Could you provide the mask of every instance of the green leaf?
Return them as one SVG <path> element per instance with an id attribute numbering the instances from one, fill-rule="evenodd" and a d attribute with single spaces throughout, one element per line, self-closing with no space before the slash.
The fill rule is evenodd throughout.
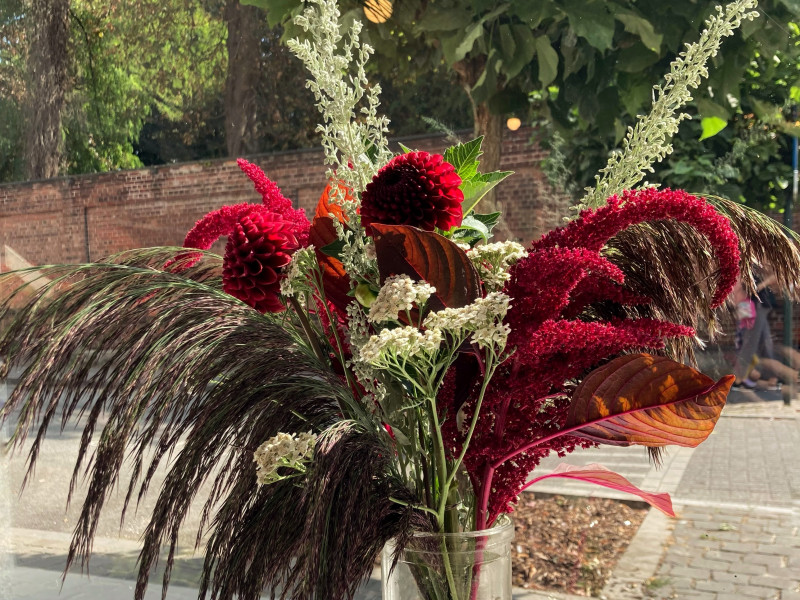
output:
<path id="1" fill-rule="evenodd" d="M 727 121 L 717 117 L 706 117 L 701 120 L 702 134 L 699 139 L 702 140 L 712 137 L 724 129 L 727 125 Z"/>
<path id="2" fill-rule="evenodd" d="M 497 73 L 498 69 L 502 63 L 502 59 L 496 48 L 492 48 L 489 52 L 484 70 L 470 91 L 470 95 L 473 101 L 477 104 L 484 102 L 497 91 Z"/>
<path id="3" fill-rule="evenodd" d="M 577 35 L 587 40 L 591 46 L 602 51 L 608 50 L 612 46 L 615 26 L 615 19 L 610 13 L 605 2 L 598 0 L 565 0 L 564 9 L 568 16 L 570 24 Z"/>
<path id="4" fill-rule="evenodd" d="M 458 29 L 465 29 L 472 21 L 473 17 L 471 11 L 463 10 L 458 10 L 454 8 L 440 9 L 432 7 L 426 10 L 423 18 L 414 27 L 414 32 L 445 31 L 452 31 Z"/>
<path id="5" fill-rule="evenodd" d="M 702 117 L 715 117 L 727 121 L 731 115 L 730 111 L 723 106 L 707 98 L 700 98 L 696 103 L 698 111 Z"/>
<path id="6" fill-rule="evenodd" d="M 515 24 L 510 27 L 514 38 L 515 48 L 515 52 L 513 57 L 504 56 L 503 62 L 501 66 L 501 70 L 509 80 L 517 76 L 525 66 L 529 64 L 533 58 L 535 51 L 535 42 L 533 34 L 531 30 L 527 25 Z"/>
<path id="7" fill-rule="evenodd" d="M 492 230 L 499 221 L 502 212 L 496 212 L 483 214 L 479 213 L 472 213 L 470 216 L 484 224 L 488 229 L 491 233 Z"/>
<path id="8" fill-rule="evenodd" d="M 480 21 L 469 26 L 464 35 L 454 49 L 451 56 L 446 58 L 449 64 L 453 64 L 463 59 L 472 49 L 476 41 L 480 38 L 483 33 L 483 21 Z"/>
<path id="9" fill-rule="evenodd" d="M 483 136 L 479 137 L 463 144 L 458 144 L 445 150 L 443 157 L 445 161 L 451 164 L 455 167 L 456 172 L 461 178 L 463 182 L 476 176 L 479 163 L 478 159 L 482 153 L 481 146 L 483 140 Z"/>
<path id="10" fill-rule="evenodd" d="M 469 181 L 463 181 L 460 187 L 464 195 L 464 200 L 462 204 L 464 214 L 470 213 L 485 194 L 507 177 L 513 173 L 512 171 L 497 171 L 489 173 L 477 175 Z"/>
<path id="11" fill-rule="evenodd" d="M 500 44 L 502 50 L 503 62 L 505 63 L 512 60 L 516 54 L 516 44 L 513 32 L 510 25 L 503 23 L 498 29 Z"/>
<path id="12" fill-rule="evenodd" d="M 337 240 L 321 248 L 320 251 L 327 256 L 329 256 L 341 260 L 341 255 L 344 248 L 345 242 L 337 239 Z"/>
<path id="13" fill-rule="evenodd" d="M 405 145 L 401 142 L 398 142 L 399 147 L 400 147 L 403 152 L 404 153 L 408 153 L 413 152 L 413 150 Z"/>
<path id="14" fill-rule="evenodd" d="M 303 5 L 297 0 L 239 0 L 242 5 L 251 5 L 260 8 L 266 12 L 268 24 L 273 27 L 283 22 L 289 18 L 295 9 Z"/>
<path id="15" fill-rule="evenodd" d="M 539 79 L 543 86 L 549 85 L 557 76 L 559 58 L 557 53 L 551 46 L 549 37 L 546 34 L 536 38 L 535 43 L 539 69 Z"/>
<path id="16" fill-rule="evenodd" d="M 656 33 L 651 22 L 642 17 L 630 12 L 617 9 L 615 12 L 616 19 L 623 23 L 625 30 L 639 37 L 646 48 L 658 54 L 663 40 L 663 35 Z"/>
<path id="17" fill-rule="evenodd" d="M 467 215 L 462 221 L 460 228 L 464 228 L 476 231 L 481 233 L 485 240 L 488 238 L 490 232 L 486 225 L 471 215 Z"/>

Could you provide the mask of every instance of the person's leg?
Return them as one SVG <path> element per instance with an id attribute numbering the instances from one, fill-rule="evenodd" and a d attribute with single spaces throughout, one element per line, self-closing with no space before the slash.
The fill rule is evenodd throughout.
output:
<path id="1" fill-rule="evenodd" d="M 760 343 L 757 349 L 758 355 L 764 358 L 774 359 L 774 347 L 771 330 L 769 326 L 769 321 L 768 317 L 771 311 L 771 308 L 758 304 L 756 309 L 757 317 L 759 312 L 763 313 L 762 317 L 763 317 L 764 324 L 760 331 Z"/>
<path id="2" fill-rule="evenodd" d="M 758 349 L 759 344 L 764 329 L 767 325 L 766 314 L 764 311 L 759 311 L 760 304 L 756 304 L 756 316 L 752 328 L 748 329 L 744 329 L 742 343 L 740 350 L 737 356 L 736 364 L 734 368 L 734 373 L 737 384 L 746 379 L 752 366 L 752 361 Z"/>

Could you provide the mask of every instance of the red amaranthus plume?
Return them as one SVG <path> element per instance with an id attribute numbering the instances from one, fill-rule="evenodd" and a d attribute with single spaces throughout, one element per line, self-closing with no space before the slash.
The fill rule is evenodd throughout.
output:
<path id="1" fill-rule="evenodd" d="M 361 216 L 363 225 L 369 234 L 371 223 L 409 225 L 429 231 L 436 229 L 448 230 L 454 226 L 460 225 L 463 217 L 462 204 L 464 197 L 460 189 L 461 179 L 451 164 L 444 161 L 442 155 L 423 152 L 410 152 L 395 157 L 380 170 L 364 190 L 361 201 Z"/>
<path id="2" fill-rule="evenodd" d="M 607 359 L 626 352 L 664 348 L 666 339 L 694 335 L 692 327 L 653 319 L 618 318 L 607 321 L 584 309 L 599 301 L 621 305 L 645 304 L 650 300 L 626 288 L 623 271 L 599 252 L 610 238 L 631 225 L 646 221 L 672 219 L 690 224 L 710 241 L 719 265 L 717 283 L 711 302 L 714 307 L 723 302 L 735 282 L 739 259 L 738 240 L 727 220 L 701 199 L 679 191 L 649 189 L 612 197 L 602 209 L 584 211 L 577 220 L 548 234 L 532 245 L 528 256 L 513 267 L 505 291 L 512 299 L 506 322 L 512 327 L 507 346 L 516 352 L 495 374 L 483 403 L 479 420 L 465 459 L 477 496 L 483 499 L 486 512 L 479 515 L 479 529 L 490 524 L 499 514 L 510 511 L 529 475 L 542 458 L 554 451 L 562 456 L 580 446 L 587 447 L 594 443 L 571 435 L 558 435 L 567 419 L 572 393 L 581 377 Z M 458 453 L 463 439 L 455 418 L 445 418 L 444 434 L 447 443 Z M 440 397 L 443 412 L 454 415 L 463 402 L 451 385 Z M 476 390 L 474 384 L 462 409 L 470 419 Z M 531 441 L 547 440 L 537 445 Z"/>
<path id="3" fill-rule="evenodd" d="M 255 189 L 261 195 L 263 204 L 270 211 L 278 214 L 286 221 L 295 225 L 295 234 L 301 246 L 307 246 L 310 223 L 303 209 L 295 209 L 290 200 L 283 196 L 279 187 L 267 177 L 257 165 L 250 163 L 244 159 L 238 158 L 237 163 L 241 170 L 253 181 Z"/>

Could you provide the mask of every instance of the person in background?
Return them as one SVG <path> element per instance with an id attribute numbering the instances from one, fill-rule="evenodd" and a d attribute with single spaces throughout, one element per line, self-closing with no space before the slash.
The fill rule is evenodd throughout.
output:
<path id="1" fill-rule="evenodd" d="M 749 375 L 759 357 L 774 359 L 774 347 L 768 320 L 769 313 L 776 305 L 776 298 L 770 287 L 776 280 L 774 273 L 769 270 L 765 269 L 755 278 L 756 284 L 755 293 L 748 298 L 740 281 L 737 286 L 739 297 L 736 296 L 737 290 L 734 290 L 734 299 L 738 300 L 737 305 L 737 312 L 739 319 L 738 328 L 741 335 L 741 345 L 738 352 L 734 371 L 735 379 L 734 388 L 756 389 L 756 382 L 751 379 Z M 749 311 L 744 307 L 745 302 L 754 308 L 754 314 L 745 314 Z"/>

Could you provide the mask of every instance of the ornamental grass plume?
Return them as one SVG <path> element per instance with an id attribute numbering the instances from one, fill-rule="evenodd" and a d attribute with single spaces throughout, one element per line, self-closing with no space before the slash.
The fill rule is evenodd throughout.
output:
<path id="1" fill-rule="evenodd" d="M 311 0 L 297 22 L 312 38 L 290 44 L 312 73 L 310 85 L 322 114 L 322 137 L 330 180 L 310 223 L 256 165 L 238 161 L 263 201 L 223 207 L 198 220 L 182 247 L 130 250 L 93 264 L 48 266 L 0 275 L 0 282 L 27 282 L 0 303 L 0 355 L 21 374 L 0 415 L 15 422 L 11 445 L 20 448 L 33 426 L 37 431 L 28 455 L 29 477 L 55 416 L 85 418 L 71 487 L 85 474 L 89 484 L 66 560 L 86 565 L 105 499 L 122 484 L 126 507 L 153 487 L 159 466 L 168 467 L 143 538 L 135 597 L 139 600 L 165 547 L 164 591 L 169 584 L 179 533 L 200 487 L 209 482 L 212 492 L 202 509 L 198 546 L 208 532 L 199 598 L 258 600 L 263 593 L 299 600 L 349 600 L 372 568 L 374 558 L 391 539 L 399 554 L 415 532 L 460 533 L 488 530 L 501 514 L 512 512 L 520 492 L 540 480 L 534 471 L 543 457 L 599 444 L 644 446 L 655 456 L 666 443 L 695 447 L 710 435 L 724 406 L 732 375 L 715 381 L 691 367 L 693 337 L 705 327 L 710 335 L 737 274 L 750 281 L 752 261 L 773 263 L 781 287 L 796 295 L 800 286 L 798 241 L 770 219 L 726 200 L 698 198 L 679 190 L 618 190 L 606 202 L 527 246 L 489 241 L 500 215 L 478 213 L 479 199 L 509 173 L 479 173 L 480 139 L 447 149 L 441 156 L 415 151 L 392 158 L 384 137 L 387 121 L 377 113 L 377 86 L 367 89 L 365 63 L 372 50 L 359 41 L 357 23 L 343 40 L 336 0 Z M 481 570 L 470 568 L 466 597 L 455 584 L 451 560 L 443 553 L 415 575 L 420 590 L 436 589 L 452 600 L 475 600 Z M 674 514 L 668 495 L 648 493 L 605 469 L 563 465 L 546 476 L 582 479 L 636 495 L 668 514 Z M 730 3 L 724 22 L 732 26 L 751 0 Z M 208 251 L 220 236 L 228 236 L 224 257 Z M 119 481 L 125 459 L 133 462 L 129 481 Z M 697 44 L 705 47 L 716 39 L 708 30 Z M 672 69 L 698 69 L 695 58 Z M 440 570 L 440 580 L 420 575 Z"/>

